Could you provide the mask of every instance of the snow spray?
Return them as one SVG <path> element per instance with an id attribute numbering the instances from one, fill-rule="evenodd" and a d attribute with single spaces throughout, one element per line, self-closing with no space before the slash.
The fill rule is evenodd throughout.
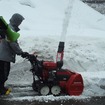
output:
<path id="1" fill-rule="evenodd" d="M 65 11 L 65 16 L 63 22 L 62 30 L 61 35 L 61 41 L 65 42 L 66 35 L 67 33 L 67 29 L 69 25 L 69 21 L 71 17 L 73 7 L 73 3 L 74 5 L 75 0 L 69 0 L 68 3 L 68 5 Z"/>
<path id="2" fill-rule="evenodd" d="M 71 15 L 73 7 L 73 4 L 75 0 L 69 0 L 68 5 L 65 11 L 65 16 L 63 22 L 62 30 L 61 37 L 59 44 L 56 58 L 56 62 L 60 62 L 60 66 L 64 65 L 63 64 L 64 48 L 64 46 L 65 42 L 64 44 L 67 32 L 67 29 L 69 25 L 69 22 Z M 61 62 L 62 62 L 62 63 L 61 64 Z"/>

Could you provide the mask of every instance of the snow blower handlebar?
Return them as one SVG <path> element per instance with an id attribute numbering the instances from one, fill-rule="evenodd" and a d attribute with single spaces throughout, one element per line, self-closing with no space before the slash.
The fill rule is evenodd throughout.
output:
<path id="1" fill-rule="evenodd" d="M 26 58 L 27 59 L 32 63 L 35 62 L 37 62 L 37 54 L 36 56 L 32 54 L 28 54 Z"/>
<path id="2" fill-rule="evenodd" d="M 38 79 L 42 74 L 42 66 L 43 68 L 42 64 L 43 66 L 43 61 L 39 61 L 37 58 L 37 54 L 36 56 L 32 54 L 30 54 L 25 58 L 28 59 L 30 61 L 31 65 L 32 65 L 30 70 L 33 74 L 34 75 L 38 76 Z"/>

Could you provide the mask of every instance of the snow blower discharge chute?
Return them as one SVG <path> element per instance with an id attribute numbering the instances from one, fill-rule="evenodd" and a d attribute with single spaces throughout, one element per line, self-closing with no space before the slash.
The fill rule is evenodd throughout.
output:
<path id="1" fill-rule="evenodd" d="M 50 61 L 40 61 L 36 58 L 38 57 L 34 55 L 29 55 L 27 58 L 30 62 L 32 66 L 31 70 L 33 75 L 33 82 L 32 84 L 33 90 L 37 91 L 40 95 L 44 95 L 53 94 L 54 96 L 62 94 L 65 94 L 78 96 L 82 94 L 84 87 L 83 80 L 81 74 L 80 74 L 73 72 L 69 71 L 71 70 L 65 69 L 62 68 L 63 64 L 64 45 L 64 42 L 59 42 L 58 50 L 56 60 L 56 62 Z"/>

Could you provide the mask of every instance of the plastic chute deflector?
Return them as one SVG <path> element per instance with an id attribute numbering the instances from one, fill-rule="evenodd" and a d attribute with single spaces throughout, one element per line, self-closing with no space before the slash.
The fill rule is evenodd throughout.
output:
<path id="1" fill-rule="evenodd" d="M 1 30 L 5 30 L 6 32 L 7 39 L 12 42 L 17 40 L 19 38 L 20 34 L 16 32 L 13 31 L 6 22 L 2 16 L 0 16 L 0 28 Z"/>

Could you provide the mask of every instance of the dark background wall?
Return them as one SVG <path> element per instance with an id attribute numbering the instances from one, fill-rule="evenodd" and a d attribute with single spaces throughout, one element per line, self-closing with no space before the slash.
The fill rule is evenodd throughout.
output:
<path id="1" fill-rule="evenodd" d="M 99 12 L 103 14 L 105 14 L 105 0 L 80 0 L 82 1 L 90 6 Z"/>
<path id="2" fill-rule="evenodd" d="M 82 0 L 83 2 L 94 3 L 101 3 L 105 2 L 105 0 Z"/>

